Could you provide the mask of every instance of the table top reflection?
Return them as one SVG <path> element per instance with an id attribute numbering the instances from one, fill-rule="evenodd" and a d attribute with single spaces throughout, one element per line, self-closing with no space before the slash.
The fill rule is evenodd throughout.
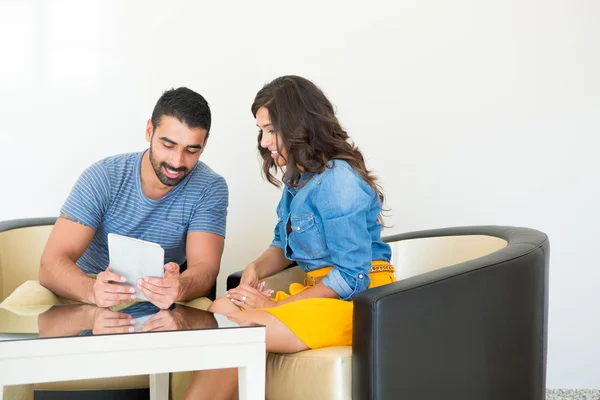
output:
<path id="1" fill-rule="evenodd" d="M 120 309 L 99 308 L 93 305 L 81 304 L 51 306 L 44 310 L 36 310 L 31 312 L 26 308 L 21 308 L 17 310 L 0 310 L 0 341 L 30 340 L 65 337 L 79 337 L 105 335 L 138 334 L 153 332 L 224 329 L 250 327 L 256 327 L 257 325 L 238 320 L 234 322 L 229 320 L 226 316 L 182 305 L 173 305 L 170 309 L 162 310 L 148 302 L 137 302 Z"/>

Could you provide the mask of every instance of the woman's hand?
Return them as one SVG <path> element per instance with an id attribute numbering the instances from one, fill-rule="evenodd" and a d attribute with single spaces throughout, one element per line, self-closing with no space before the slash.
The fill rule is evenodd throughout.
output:
<path id="1" fill-rule="evenodd" d="M 240 282 L 240 286 L 245 285 L 249 286 L 253 288 L 257 288 L 259 279 L 258 273 L 256 267 L 254 263 L 250 263 L 245 269 L 242 275 Z"/>
<path id="2" fill-rule="evenodd" d="M 270 289 L 265 290 L 264 288 L 265 286 L 265 282 L 261 282 L 257 287 L 257 290 L 267 297 L 271 297 L 271 296 L 274 292 L 274 290 Z"/>
<path id="3" fill-rule="evenodd" d="M 229 290 L 226 295 L 235 305 L 241 308 L 247 309 L 270 308 L 276 306 L 278 303 L 268 297 L 272 294 L 272 290 L 262 291 L 248 285 L 242 284 L 236 288 Z M 262 289 L 264 287 L 264 283 L 261 286 Z"/>

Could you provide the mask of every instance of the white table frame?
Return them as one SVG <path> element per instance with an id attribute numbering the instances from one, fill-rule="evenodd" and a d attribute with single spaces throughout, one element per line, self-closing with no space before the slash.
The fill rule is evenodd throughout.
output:
<path id="1" fill-rule="evenodd" d="M 170 372 L 228 368 L 238 367 L 239 373 L 239 394 L 241 400 L 265 400 L 265 327 L 251 327 L 111 335 L 6 341 L 0 341 L 0 400 L 3 396 L 3 386 L 73 380 L 150 374 L 150 400 L 168 400 Z"/>

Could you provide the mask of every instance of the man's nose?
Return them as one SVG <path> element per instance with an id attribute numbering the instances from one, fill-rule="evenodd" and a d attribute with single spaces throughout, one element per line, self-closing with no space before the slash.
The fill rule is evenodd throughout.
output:
<path id="1" fill-rule="evenodd" d="M 179 168 L 184 165 L 184 161 L 183 163 L 184 158 L 182 153 L 181 152 L 177 152 L 173 157 L 171 160 L 172 167 Z"/>

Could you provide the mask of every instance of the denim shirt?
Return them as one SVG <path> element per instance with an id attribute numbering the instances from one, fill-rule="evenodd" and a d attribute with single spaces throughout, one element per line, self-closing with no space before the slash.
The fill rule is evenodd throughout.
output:
<path id="1" fill-rule="evenodd" d="M 302 180 L 306 182 L 298 188 L 285 186 L 277 209 L 278 221 L 274 231 L 274 239 L 271 245 L 282 249 L 288 259 L 295 261 L 306 272 L 329 266 L 334 267 L 322 281 L 323 284 L 336 292 L 341 300 L 350 300 L 369 286 L 370 280 L 368 274 L 371 269 L 373 260 L 391 261 L 391 247 L 382 241 L 380 236 L 382 227 L 377 220 L 381 210 L 381 203 L 375 190 L 344 160 L 329 161 L 328 167 L 321 174 L 304 174 Z"/>

